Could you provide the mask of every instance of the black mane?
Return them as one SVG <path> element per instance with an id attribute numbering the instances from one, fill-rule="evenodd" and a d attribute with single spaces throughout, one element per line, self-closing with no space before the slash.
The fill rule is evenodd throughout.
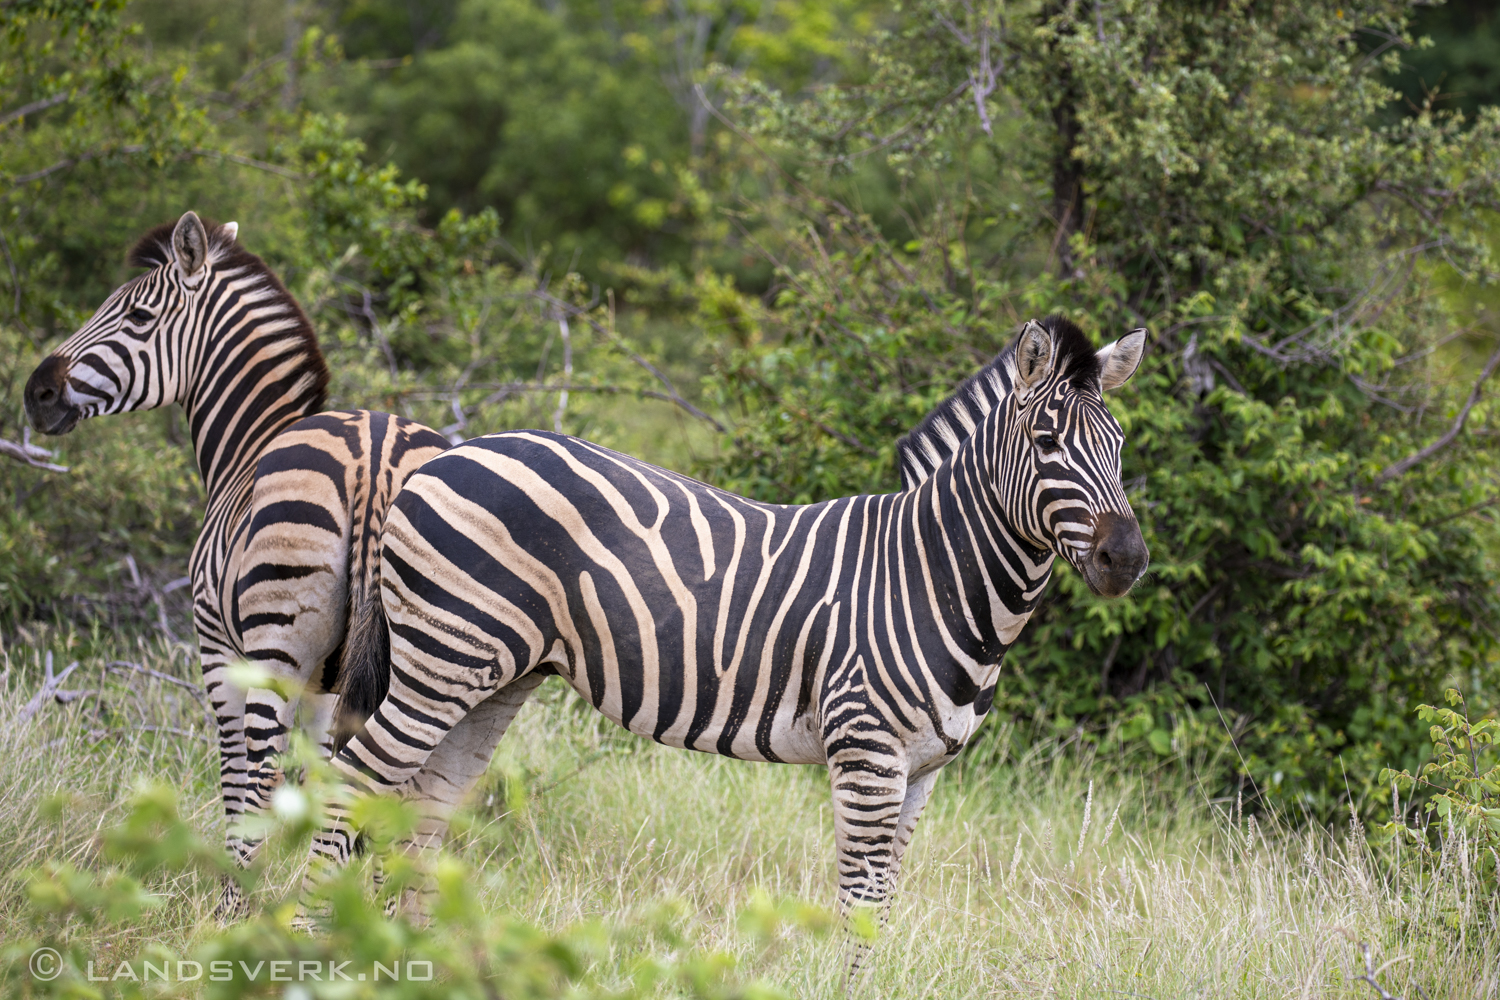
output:
<path id="1" fill-rule="evenodd" d="M 171 236 L 175 228 L 176 222 L 167 222 L 153 228 L 140 238 L 129 252 L 127 259 L 129 266 L 153 269 L 172 262 Z M 211 244 L 220 233 L 221 228 L 218 224 L 205 221 L 204 226 L 209 234 Z"/>
<path id="2" fill-rule="evenodd" d="M 1099 386 L 1102 374 L 1102 366 L 1098 358 L 1097 349 L 1079 327 L 1063 317 L 1053 316 L 1042 321 L 1042 326 L 1052 332 L 1057 353 L 1056 367 L 1075 389 L 1082 391 Z"/>
<path id="3" fill-rule="evenodd" d="M 897 442 L 897 454 L 903 489 L 913 488 L 927 478 L 972 432 L 977 425 L 1012 389 L 1006 362 L 1013 356 L 1016 344 L 1014 339 L 989 363 L 959 386 L 957 390 L 931 412 L 911 431 Z M 1078 326 L 1063 317 L 1052 316 L 1040 321 L 1040 325 L 1052 334 L 1056 353 L 1055 370 L 1077 390 L 1099 387 L 1102 370 L 1096 349 Z"/>
<path id="4" fill-rule="evenodd" d="M 311 323 L 298 302 L 261 258 L 246 250 L 237 242 L 236 236 L 220 224 L 204 219 L 203 224 L 208 236 L 209 260 L 215 268 L 255 271 L 286 306 L 294 322 L 294 328 L 285 332 L 301 339 L 307 355 L 301 366 L 301 373 L 313 375 L 313 405 L 309 412 L 317 412 L 323 408 L 330 374 Z M 127 257 L 129 266 L 153 269 L 169 264 L 174 258 L 170 241 L 177 222 L 167 222 L 153 228 L 140 238 Z"/>

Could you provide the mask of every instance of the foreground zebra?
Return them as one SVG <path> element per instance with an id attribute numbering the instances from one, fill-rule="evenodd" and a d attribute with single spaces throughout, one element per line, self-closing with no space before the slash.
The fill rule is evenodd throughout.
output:
<path id="1" fill-rule="evenodd" d="M 544 675 L 558 674 L 618 725 L 661 743 L 744 759 L 827 765 L 831 774 L 841 907 L 885 904 L 939 768 L 958 754 L 990 708 L 1002 659 L 1036 605 L 1059 555 L 1101 596 L 1123 596 L 1144 571 L 1149 555 L 1119 479 L 1123 434 L 1100 395 L 1132 377 L 1146 344 L 1142 329 L 1096 352 L 1072 323 L 1028 322 L 1016 342 L 956 392 L 899 445 L 906 489 L 893 495 L 851 497 L 798 507 L 753 502 L 575 438 L 535 431 L 487 435 L 446 451 L 414 475 L 395 499 L 381 539 L 380 603 L 351 630 L 345 709 L 374 713 L 334 759 L 341 774 L 368 791 L 399 789 L 426 813 L 412 849 L 434 846 L 452 809 L 483 771 L 506 727 Z M 309 889 L 331 864 L 347 861 L 354 834 L 345 811 L 333 811 L 333 825 L 314 844 L 323 856 Z"/>
<path id="2" fill-rule="evenodd" d="M 284 750 L 294 704 L 273 688 L 244 690 L 228 682 L 228 665 L 241 658 L 263 667 L 285 689 L 306 690 L 312 707 L 309 734 L 326 748 L 349 599 L 361 600 L 372 583 L 374 547 L 390 500 L 410 473 L 449 444 L 435 432 L 404 418 L 361 410 L 320 414 L 329 374 L 309 322 L 297 303 L 261 260 L 236 243 L 236 223 L 208 229 L 192 211 L 152 231 L 140 240 L 128 259 L 148 271 L 115 290 L 84 326 L 39 364 L 24 389 L 30 423 L 44 434 L 63 434 L 88 417 L 182 403 L 207 495 L 207 513 L 189 565 L 204 682 L 218 723 L 228 848 L 246 865 L 259 845 L 236 834 L 235 820 L 263 805 L 277 779 L 274 755 Z M 220 913 L 235 916 L 245 905 L 236 883 L 226 882 Z"/>

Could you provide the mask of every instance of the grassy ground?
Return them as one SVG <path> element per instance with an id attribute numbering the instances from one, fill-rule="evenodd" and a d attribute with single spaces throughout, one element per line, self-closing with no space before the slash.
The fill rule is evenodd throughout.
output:
<path id="1" fill-rule="evenodd" d="M 1018 754 L 1008 729 L 987 729 L 978 752 L 945 771 L 917 834 L 899 895 L 859 995 L 890 997 L 1006 996 L 1271 997 L 1372 997 L 1357 942 L 1369 942 L 1384 987 L 1403 996 L 1493 997 L 1500 993 L 1500 912 L 1467 878 L 1463 851 L 1455 844 L 1442 871 L 1407 876 L 1365 847 L 1361 830 L 1282 830 L 1273 820 L 1240 818 L 1232 803 L 1208 804 L 1179 767 L 1133 768 L 1046 746 Z M 792 935 L 767 952 L 737 929 L 737 918 L 758 891 L 827 904 L 833 897 L 832 836 L 825 775 L 818 769 L 749 764 L 656 747 L 600 721 L 556 681 L 549 681 L 521 714 L 464 817 L 453 846 L 483 873 L 483 905 L 553 928 L 595 917 L 624 924 L 675 905 L 690 941 L 739 955 L 745 973 L 782 984 L 794 997 L 837 996 L 843 943 L 839 935 Z M 183 809 L 207 837 L 220 838 L 215 761 L 202 707 L 189 689 L 128 668 L 102 669 L 108 659 L 128 660 L 180 679 L 196 675 L 182 650 L 160 646 L 91 654 L 64 686 L 93 693 L 66 706 L 48 703 L 26 724 L 18 716 L 38 682 L 45 655 L 32 648 L 11 650 L 0 665 L 11 672 L 0 696 L 0 871 L 15 873 L 51 856 L 88 863 L 96 831 L 118 816 L 123 793 L 141 776 L 178 788 Z M 130 926 L 74 930 L 106 959 L 153 940 L 181 952 L 214 931 L 215 883 L 187 876 L 163 888 L 166 905 Z M 20 881 L 0 883 L 0 938 L 23 937 Z M 272 905 L 298 882 L 295 858 L 274 864 L 259 899 Z M 53 642 L 55 670 L 70 662 L 69 652 Z"/>

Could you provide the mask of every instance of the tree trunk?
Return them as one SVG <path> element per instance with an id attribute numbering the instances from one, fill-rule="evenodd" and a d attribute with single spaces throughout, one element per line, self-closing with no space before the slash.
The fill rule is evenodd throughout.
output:
<path id="1" fill-rule="evenodd" d="M 1061 47 L 1055 40 L 1052 44 L 1052 61 L 1057 70 L 1051 84 L 1055 100 L 1051 110 L 1056 134 L 1053 158 L 1053 220 L 1056 227 L 1052 242 L 1051 258 L 1056 260 L 1059 277 L 1069 278 L 1078 275 L 1078 269 L 1070 243 L 1071 237 L 1083 229 L 1085 214 L 1084 166 L 1073 154 L 1079 132 L 1076 108 L 1079 96 L 1070 65 L 1059 51 Z M 1051 20 L 1064 14 L 1063 4 L 1049 4 L 1043 8 L 1044 19 Z M 1071 26 L 1063 22 L 1059 34 L 1071 34 Z"/>

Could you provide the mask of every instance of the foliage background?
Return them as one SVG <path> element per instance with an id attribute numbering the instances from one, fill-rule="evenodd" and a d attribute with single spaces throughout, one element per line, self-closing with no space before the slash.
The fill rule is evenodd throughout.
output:
<path id="1" fill-rule="evenodd" d="M 1497 679 L 1496 409 L 1480 375 L 1500 336 L 1491 254 L 1500 136 L 1492 63 L 1500 28 L 1479 2 L 1413 10 L 1396 2 L 909 3 L 692 0 L 203 2 L 28 0 L 4 7 L 0 60 L 0 439 L 23 440 L 18 391 L 36 361 L 124 277 L 123 252 L 141 231 L 186 209 L 240 222 L 243 241 L 274 264 L 311 313 L 336 371 L 332 404 L 399 410 L 460 437 L 511 426 L 558 426 L 762 498 L 793 501 L 896 488 L 893 442 L 1030 316 L 1063 311 L 1102 342 L 1143 323 L 1156 337 L 1142 374 L 1110 403 L 1129 433 L 1124 474 L 1153 552 L 1153 574 L 1126 601 L 1097 602 L 1064 570 L 1009 660 L 997 712 L 1064 740 L 1122 746 L 1176 761 L 1191 746 L 1234 747 L 1199 759 L 1210 793 L 1325 821 L 1347 809 L 1390 820 L 1381 767 L 1418 768 L 1429 745 L 1411 710 L 1457 685 L 1483 713 Z M 49 447 L 68 473 L 0 463 L 0 633 L 8 646 L 71 631 L 85 646 L 106 632 L 191 637 L 182 578 L 202 496 L 176 413 L 95 421 Z M 1384 472 L 1457 427 L 1450 442 L 1399 475 Z"/>

